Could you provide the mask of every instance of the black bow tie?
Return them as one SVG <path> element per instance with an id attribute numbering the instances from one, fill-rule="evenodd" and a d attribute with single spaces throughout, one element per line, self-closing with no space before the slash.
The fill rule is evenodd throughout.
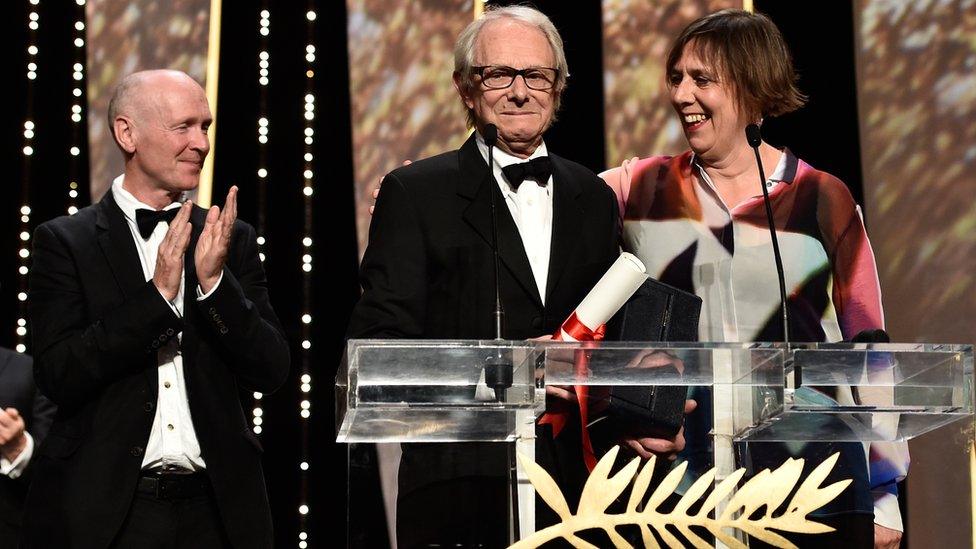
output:
<path id="1" fill-rule="evenodd" d="M 513 190 L 517 190 L 518 188 L 525 179 L 533 179 L 541 186 L 547 186 L 552 171 L 549 156 L 541 156 L 527 162 L 509 165 L 502 168 L 503 173 L 508 180 Z"/>
<path id="2" fill-rule="evenodd" d="M 151 210 L 142 208 L 136 210 L 136 220 L 139 232 L 143 239 L 147 241 L 160 221 L 166 222 L 168 224 L 173 220 L 179 211 L 179 208 L 173 208 L 166 210 Z"/>

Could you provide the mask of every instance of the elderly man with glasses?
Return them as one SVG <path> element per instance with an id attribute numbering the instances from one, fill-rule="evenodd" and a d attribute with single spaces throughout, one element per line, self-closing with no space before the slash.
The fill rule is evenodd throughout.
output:
<path id="1" fill-rule="evenodd" d="M 354 311 L 347 334 L 351 338 L 408 338 L 491 339 L 495 337 L 494 241 L 500 258 L 497 285 L 505 314 L 504 339 L 523 339 L 552 334 L 618 256 L 618 217 L 616 201 L 611 190 L 588 168 L 550 153 L 542 137 L 554 120 L 569 73 L 560 37 L 550 20 L 536 9 L 519 6 L 490 10 L 463 30 L 456 43 L 454 82 L 474 132 L 461 148 L 399 168 L 383 179 L 361 268 L 362 297 Z M 430 445 L 405 445 L 400 468 L 397 513 L 399 547 L 454 546 L 500 547 L 508 544 L 505 445 L 479 444 Z M 536 456 L 566 490 L 587 474 L 579 449 L 580 426 L 577 414 L 554 440 L 549 426 L 540 426 Z M 550 406 L 575 398 L 570 391 L 552 389 Z M 491 166 L 485 137 L 498 131 Z M 663 454 L 677 450 L 675 441 L 655 440 Z M 492 193 L 496 208 L 497 239 L 493 237 Z"/>

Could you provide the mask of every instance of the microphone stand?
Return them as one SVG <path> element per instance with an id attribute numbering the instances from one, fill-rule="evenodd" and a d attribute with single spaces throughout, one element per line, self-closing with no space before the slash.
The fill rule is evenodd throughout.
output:
<path id="1" fill-rule="evenodd" d="M 497 182 L 494 176 L 493 151 L 497 136 L 497 128 L 493 123 L 485 126 L 483 137 L 488 148 L 489 188 L 492 235 L 495 305 L 495 309 L 493 313 L 496 343 L 504 342 L 503 333 L 504 311 L 500 297 L 499 274 L 499 263 L 496 204 Z M 513 362 L 505 357 L 500 348 L 496 348 L 496 352 L 491 356 L 487 357 L 485 367 L 485 384 L 494 389 L 496 403 L 506 402 L 506 390 L 513 385 Z M 514 442 L 507 445 L 511 502 L 512 534 L 513 541 L 518 540 L 520 533 L 517 463 Z"/>
<path id="2" fill-rule="evenodd" d="M 494 145 L 497 139 L 497 129 L 495 125 L 489 123 L 485 128 L 484 137 L 488 150 L 489 181 L 492 186 L 489 193 L 490 199 L 494 279 L 495 307 L 494 315 L 495 341 L 503 341 L 504 310 L 500 299 L 498 238 L 497 234 L 496 193 L 497 182 L 494 177 L 493 166 L 493 153 Z M 513 385 L 513 363 L 498 350 L 494 356 L 488 357 L 485 367 L 485 378 L 486 384 L 494 389 L 496 402 L 502 403 L 506 402 L 506 390 Z"/>
<path id="3" fill-rule="evenodd" d="M 781 316 L 783 328 L 783 340 L 787 348 L 786 361 L 791 362 L 790 351 L 789 322 L 785 281 L 785 275 L 770 201 L 766 183 L 766 179 L 759 149 L 762 142 L 760 127 L 756 124 L 750 124 L 745 128 L 748 145 L 754 150 L 760 178 L 760 186 L 762 190 L 766 215 L 771 238 L 778 280 L 781 303 Z M 799 386 L 801 381 L 800 370 L 794 364 L 794 387 Z"/>

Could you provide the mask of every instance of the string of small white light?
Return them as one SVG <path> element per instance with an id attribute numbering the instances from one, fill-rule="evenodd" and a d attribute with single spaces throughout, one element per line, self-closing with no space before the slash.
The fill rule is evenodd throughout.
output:
<path id="1" fill-rule="evenodd" d="M 267 111 L 267 91 L 270 75 L 270 58 L 269 47 L 270 25 L 270 12 L 267 7 L 269 1 L 265 0 L 264 7 L 260 13 L 258 29 L 260 43 L 258 57 L 259 110 L 257 123 L 258 127 L 258 167 L 257 171 L 258 207 L 257 242 L 260 261 L 265 262 L 267 250 L 266 221 L 266 183 L 268 175 L 266 146 L 268 142 L 269 130 L 269 123 Z M 254 404 L 252 422 L 252 431 L 259 436 L 263 431 L 263 419 L 262 392 L 253 392 Z"/>
<path id="2" fill-rule="evenodd" d="M 76 0 L 76 19 L 74 25 L 73 39 L 74 53 L 73 76 L 74 86 L 72 92 L 74 99 L 71 109 L 70 119 L 72 124 L 69 164 L 69 172 L 67 214 L 74 215 L 78 210 L 79 186 L 78 182 L 79 166 L 79 156 L 81 152 L 81 145 L 84 141 L 83 125 L 85 104 L 84 95 L 85 39 L 85 8 L 86 0 Z"/>
<path id="3" fill-rule="evenodd" d="M 311 347 L 312 262 L 313 200 L 314 187 L 313 156 L 315 107 L 314 80 L 315 47 L 314 42 L 314 23 L 316 19 L 315 0 L 309 0 L 306 15 L 308 41 L 305 50 L 306 81 L 304 103 L 304 169 L 303 173 L 304 219 L 304 235 L 302 242 L 303 300 L 304 304 L 301 322 L 302 369 L 300 391 L 300 416 L 302 420 L 302 457 L 299 465 L 301 472 L 301 483 L 299 513 L 299 534 L 298 549 L 306 549 L 309 543 L 307 529 L 309 509 L 308 502 L 309 432 L 308 421 L 311 415 L 311 403 L 310 399 L 311 385 L 310 351 Z"/>
<path id="4" fill-rule="evenodd" d="M 38 6 L 41 0 L 29 0 L 27 43 L 28 62 L 26 66 L 27 88 L 26 92 L 25 119 L 23 126 L 22 173 L 18 260 L 17 324 L 15 330 L 15 351 L 25 354 L 28 331 L 27 315 L 28 283 L 30 248 L 29 250 L 31 211 L 29 201 L 31 162 L 34 151 L 33 146 L 36 128 L 33 118 L 34 83 L 38 74 L 38 42 L 39 18 Z"/>

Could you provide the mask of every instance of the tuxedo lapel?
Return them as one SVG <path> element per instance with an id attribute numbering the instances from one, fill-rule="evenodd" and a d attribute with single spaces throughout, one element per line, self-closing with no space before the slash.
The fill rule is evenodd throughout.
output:
<path id="1" fill-rule="evenodd" d="M 96 221 L 99 245 L 109 264 L 117 285 L 126 299 L 132 299 L 146 283 L 145 276 L 132 234 L 125 219 L 122 211 L 116 202 L 110 189 L 99 203 L 99 209 Z M 145 368 L 144 376 L 152 401 L 156 399 L 158 388 L 157 370 L 153 368 Z M 156 357 L 152 354 L 152 363 L 156 363 Z"/>
<path id="2" fill-rule="evenodd" d="M 191 212 L 190 220 L 191 222 L 191 237 L 184 256 L 184 314 L 190 308 L 186 305 L 196 298 L 196 289 L 198 285 L 197 275 L 195 269 L 195 250 L 200 236 L 205 225 L 207 212 L 208 211 L 194 206 Z"/>
<path id="3" fill-rule="evenodd" d="M 109 264 L 118 288 L 126 298 L 132 297 L 146 282 L 145 276 L 132 234 L 127 224 L 122 211 L 115 201 L 113 194 L 110 190 L 99 203 L 96 223 L 98 231 L 98 243 L 105 257 Z"/>
<path id="4" fill-rule="evenodd" d="M 458 186 L 458 194 L 471 201 L 463 213 L 464 220 L 491 246 L 493 241 L 492 237 L 490 193 L 494 193 L 496 211 L 498 252 L 502 263 L 509 271 L 526 293 L 541 307 L 542 303 L 520 235 L 498 186 L 492 182 L 487 164 L 478 149 L 474 135 L 459 149 L 460 179 Z"/>
<path id="5" fill-rule="evenodd" d="M 183 307 L 184 322 L 180 345 L 183 363 L 185 367 L 184 374 L 187 380 L 186 389 L 189 400 L 194 384 L 190 379 L 196 379 L 199 374 L 199 369 L 191 367 L 198 343 L 197 334 L 195 333 L 193 321 L 196 314 L 194 303 L 197 298 L 196 290 L 199 284 L 195 268 L 195 250 L 206 220 L 207 210 L 193 206 L 191 213 L 191 237 L 184 258 L 184 284 Z"/>
<path id="6" fill-rule="evenodd" d="M 578 199 L 582 192 L 579 183 L 572 178 L 562 159 L 550 153 L 553 182 L 553 222 L 547 285 L 547 300 L 558 283 L 573 252 L 585 235 L 581 235 L 582 225 L 581 220 L 584 214 L 584 210 Z"/>

